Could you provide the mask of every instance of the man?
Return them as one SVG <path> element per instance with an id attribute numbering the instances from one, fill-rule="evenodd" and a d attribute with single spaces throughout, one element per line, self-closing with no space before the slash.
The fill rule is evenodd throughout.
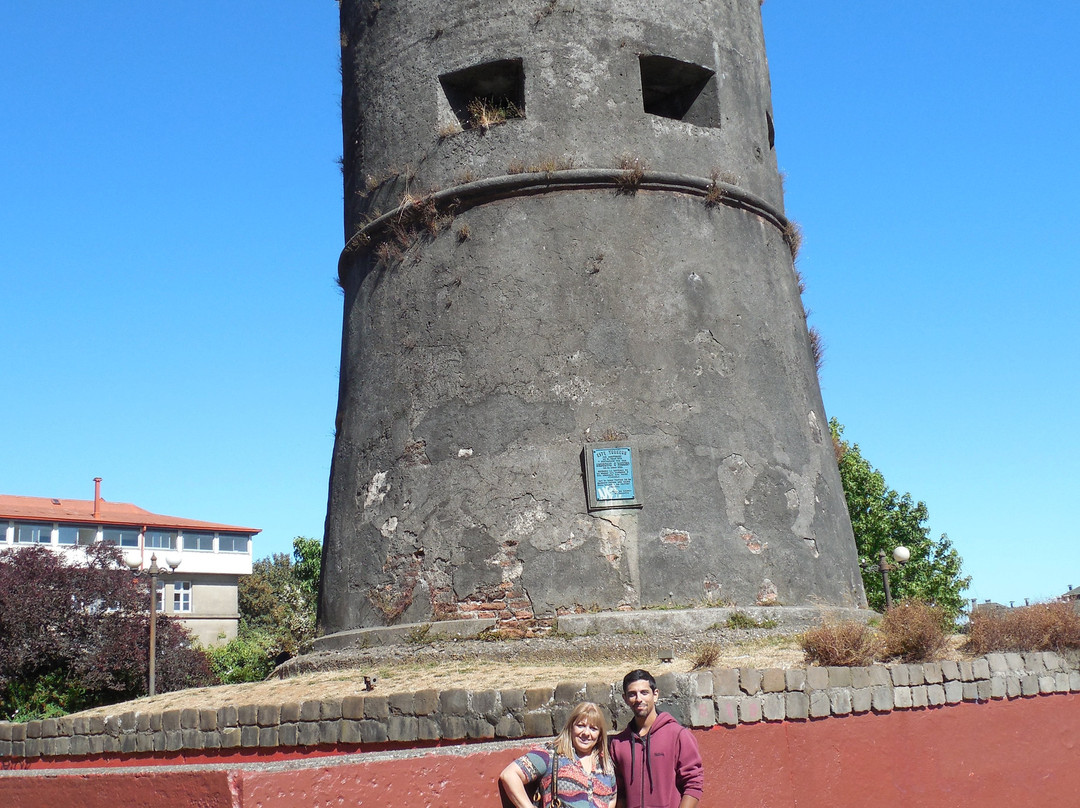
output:
<path id="1" fill-rule="evenodd" d="M 654 677 L 646 671 L 638 669 L 628 673 L 623 680 L 623 698 L 634 714 L 633 720 L 619 733 L 611 738 L 610 750 L 618 781 L 618 795 L 617 808 L 695 808 L 703 792 L 703 774 L 701 757 L 694 735 L 667 713 L 658 713 L 655 706 L 659 696 Z"/>

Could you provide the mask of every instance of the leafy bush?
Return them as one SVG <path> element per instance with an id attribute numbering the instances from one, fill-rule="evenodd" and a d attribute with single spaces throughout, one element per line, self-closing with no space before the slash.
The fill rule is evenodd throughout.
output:
<path id="1" fill-rule="evenodd" d="M 205 649 L 209 664 L 215 678 L 222 684 L 232 684 L 265 680 L 274 668 L 274 659 L 277 645 L 273 637 L 263 631 L 250 631 L 222 646 Z"/>
<path id="2" fill-rule="evenodd" d="M 906 662 L 930 661 L 939 657 L 948 644 L 946 628 L 951 622 L 942 609 L 916 600 L 904 600 L 885 613 L 880 626 L 881 651 L 884 658 L 896 658 Z"/>
<path id="3" fill-rule="evenodd" d="M 824 666 L 857 666 L 866 665 L 873 661 L 875 653 L 875 645 L 873 631 L 865 624 L 852 620 L 827 620 L 821 625 L 811 629 L 800 636 L 799 640 L 808 662 Z"/>
<path id="4" fill-rule="evenodd" d="M 978 655 L 993 652 L 1050 651 L 1059 652 L 1070 649 L 1080 649 L 1080 615 L 1071 604 L 1060 602 L 1048 602 L 1017 608 L 992 610 L 979 608 L 971 617 L 967 649 Z"/>

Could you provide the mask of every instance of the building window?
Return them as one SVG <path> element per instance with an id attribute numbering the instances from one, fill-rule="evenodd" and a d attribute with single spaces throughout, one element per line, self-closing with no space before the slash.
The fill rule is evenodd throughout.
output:
<path id="1" fill-rule="evenodd" d="M 110 544 L 126 548 L 137 548 L 139 545 L 138 539 L 139 531 L 135 528 L 107 527 L 102 530 L 102 539 L 103 543 Z"/>
<path id="2" fill-rule="evenodd" d="M 144 535 L 144 544 L 145 548 L 172 550 L 176 548 L 176 543 L 177 535 L 176 531 L 164 531 L 156 530 L 154 531 L 147 531 Z"/>
<path id="3" fill-rule="evenodd" d="M 173 583 L 173 613 L 184 613 L 192 611 L 191 596 L 191 583 L 186 581 L 178 581 Z"/>
<path id="4" fill-rule="evenodd" d="M 703 127 L 720 128 L 719 96 L 714 71 L 698 65 L 659 55 L 640 55 L 639 61 L 644 112 L 650 114 L 682 121 Z"/>
<path id="5" fill-rule="evenodd" d="M 214 534 L 208 532 L 184 531 L 182 535 L 182 543 L 184 551 L 198 551 L 213 552 L 213 546 Z"/>
<path id="6" fill-rule="evenodd" d="M 505 59 L 482 64 L 440 76 L 440 81 L 446 100 L 463 129 L 474 129 L 487 130 L 490 126 L 503 123 L 510 119 L 525 118 L 524 89 L 524 73 L 521 59 Z"/>
<path id="7" fill-rule="evenodd" d="M 58 532 L 58 543 L 62 545 L 69 545 L 87 546 L 91 545 L 95 542 L 97 534 L 97 528 L 88 526 L 66 525 L 60 525 Z"/>
<path id="8" fill-rule="evenodd" d="M 156 587 L 156 608 L 158 612 L 164 612 L 165 592 L 165 582 L 158 579 Z"/>
<path id="9" fill-rule="evenodd" d="M 219 552 L 247 552 L 248 546 L 248 537 L 245 535 L 231 534 L 219 534 Z"/>
<path id="10" fill-rule="evenodd" d="M 48 524 L 18 523 L 15 523 L 14 541 L 17 543 L 51 543 L 52 525 Z"/>

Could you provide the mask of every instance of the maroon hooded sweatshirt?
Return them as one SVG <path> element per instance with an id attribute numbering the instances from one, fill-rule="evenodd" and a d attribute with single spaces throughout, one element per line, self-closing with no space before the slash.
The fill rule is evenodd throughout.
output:
<path id="1" fill-rule="evenodd" d="M 626 808 L 677 808 L 683 795 L 701 798 L 703 791 L 703 774 L 701 757 L 694 735 L 667 713 L 659 712 L 648 734 L 643 739 L 638 735 L 633 721 L 622 731 L 610 739 L 610 750 L 615 768 L 620 796 L 624 798 Z"/>

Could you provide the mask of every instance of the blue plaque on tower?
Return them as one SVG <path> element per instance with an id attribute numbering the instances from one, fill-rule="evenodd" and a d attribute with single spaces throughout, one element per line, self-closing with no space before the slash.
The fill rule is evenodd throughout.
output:
<path id="1" fill-rule="evenodd" d="M 635 451 L 632 447 L 619 443 L 599 443 L 585 445 L 584 452 L 589 510 L 636 507 L 641 507 L 640 485 Z"/>

